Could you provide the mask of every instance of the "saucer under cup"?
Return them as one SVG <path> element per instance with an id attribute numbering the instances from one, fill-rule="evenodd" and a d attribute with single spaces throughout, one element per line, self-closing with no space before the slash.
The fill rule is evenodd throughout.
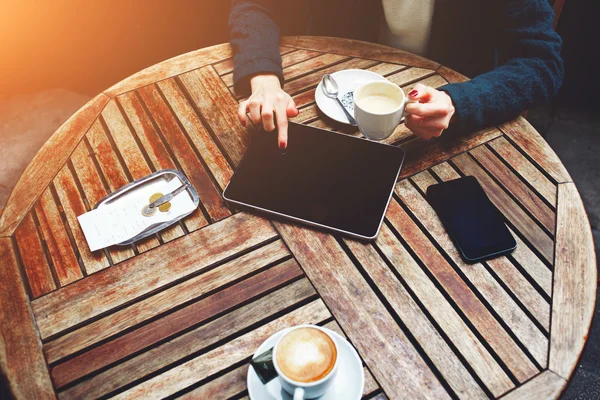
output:
<path id="1" fill-rule="evenodd" d="M 338 370 L 333 382 L 325 394 L 316 398 L 319 400 L 337 400 L 341 399 L 354 400 L 360 400 L 364 390 L 364 372 L 361 361 L 356 351 L 344 337 L 329 329 L 323 328 L 335 341 L 338 351 Z M 248 366 L 247 383 L 250 400 L 292 400 L 292 396 L 282 388 L 279 379 L 275 378 L 265 385 L 261 382 L 253 368 Z M 252 357 L 261 354 L 275 345 L 280 336 L 287 332 L 288 328 L 274 334 L 264 341 Z"/>
<path id="2" fill-rule="evenodd" d="M 375 81 L 387 81 L 386 78 L 374 72 L 357 69 L 349 69 L 332 73 L 331 75 L 335 80 L 339 88 L 338 96 L 342 102 L 346 104 L 346 108 L 352 116 L 354 115 L 353 108 L 353 100 L 351 92 L 364 83 Z M 323 86 L 321 81 L 317 87 L 315 93 L 315 100 L 318 107 L 322 112 L 330 118 L 338 122 L 350 125 L 348 120 L 340 106 L 335 99 L 327 97 L 323 91 Z"/>

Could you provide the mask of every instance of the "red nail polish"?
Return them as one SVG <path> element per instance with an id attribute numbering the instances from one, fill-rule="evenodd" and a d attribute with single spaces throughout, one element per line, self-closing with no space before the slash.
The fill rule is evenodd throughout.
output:
<path id="1" fill-rule="evenodd" d="M 284 149 L 286 148 L 286 143 L 284 142 L 280 142 L 279 144 L 279 148 L 283 150 Z"/>
<path id="2" fill-rule="evenodd" d="M 414 97 L 416 97 L 418 95 L 418 91 L 415 89 L 413 89 L 410 93 L 409 91 L 409 96 Z"/>

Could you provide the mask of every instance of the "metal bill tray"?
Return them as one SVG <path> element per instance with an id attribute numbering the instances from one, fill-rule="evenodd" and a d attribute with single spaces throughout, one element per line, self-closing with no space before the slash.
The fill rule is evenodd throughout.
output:
<path id="1" fill-rule="evenodd" d="M 165 184 L 177 177 L 184 184 L 190 183 L 185 175 L 178 170 L 170 169 L 158 171 L 140 179 L 134 181 L 126 185 L 105 197 L 99 201 L 95 208 L 109 207 L 124 204 L 139 196 L 140 191 L 160 183 Z M 168 221 L 152 225 L 134 237 L 117 244 L 121 246 L 129 245 L 144 238 L 154 234 L 177 222 L 191 213 L 192 211 Z M 190 184 L 186 191 L 191 198 L 196 208 L 199 204 L 199 198 L 196 190 Z"/>

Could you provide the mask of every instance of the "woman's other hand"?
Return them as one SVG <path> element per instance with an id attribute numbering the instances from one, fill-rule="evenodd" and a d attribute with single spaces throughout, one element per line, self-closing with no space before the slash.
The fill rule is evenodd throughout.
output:
<path id="1" fill-rule="evenodd" d="M 240 103 L 238 110 L 238 116 L 241 123 L 246 127 L 248 123 L 247 114 L 249 112 L 250 118 L 255 125 L 262 124 L 265 130 L 271 132 L 277 125 L 278 131 L 278 144 L 281 149 L 286 149 L 288 138 L 287 134 L 288 126 L 288 117 L 294 117 L 298 115 L 298 111 L 293 100 L 290 95 L 283 91 L 278 77 L 273 74 L 259 74 L 254 76 L 250 79 L 250 83 L 252 94 L 248 99 Z"/>
<path id="2" fill-rule="evenodd" d="M 439 137 L 444 130 L 448 128 L 454 114 L 455 110 L 452 100 L 448 94 L 430 87 L 418 83 L 409 94 L 409 100 L 417 100 L 406 105 L 405 110 L 408 114 L 406 118 L 406 125 L 414 134 L 423 139 L 428 140 L 433 137 Z"/>

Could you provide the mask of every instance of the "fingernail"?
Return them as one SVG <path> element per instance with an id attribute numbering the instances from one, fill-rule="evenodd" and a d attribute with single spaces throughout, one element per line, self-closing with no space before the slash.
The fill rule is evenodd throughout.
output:
<path id="1" fill-rule="evenodd" d="M 280 142 L 279 143 L 279 148 L 283 150 L 284 149 L 286 148 L 286 143 L 282 141 Z"/>
<path id="2" fill-rule="evenodd" d="M 415 89 L 413 89 L 410 93 L 409 91 L 409 96 L 414 97 L 416 97 L 418 95 L 418 91 Z"/>

